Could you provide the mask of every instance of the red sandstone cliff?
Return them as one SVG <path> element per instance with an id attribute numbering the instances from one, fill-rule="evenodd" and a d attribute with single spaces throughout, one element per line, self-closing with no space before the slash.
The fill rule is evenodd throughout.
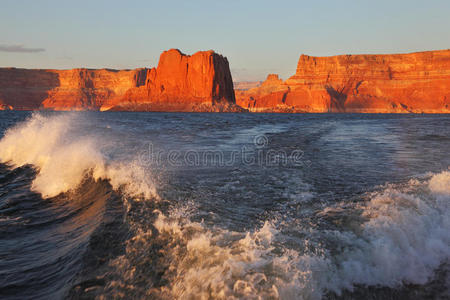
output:
<path id="1" fill-rule="evenodd" d="M 243 110 L 235 105 L 235 98 L 232 79 L 227 59 L 213 51 L 198 52 L 191 56 L 185 55 L 175 48 L 161 54 L 158 66 L 147 71 L 145 84 L 127 91 L 121 99 L 113 98 L 102 106 L 101 110 L 108 109 L 118 110 L 141 107 L 145 110 L 162 111 L 170 110 L 183 111 L 238 111 Z"/>
<path id="2" fill-rule="evenodd" d="M 198 52 L 191 56 L 185 55 L 178 50 L 172 49 L 161 54 L 160 60 L 157 68 L 150 69 L 120 70 L 113 70 L 103 69 L 99 70 L 85 69 L 59 70 L 35 70 L 8 68 L 0 68 L 0 108 L 27 109 L 76 110 L 145 110 L 168 111 L 242 111 L 240 107 L 236 106 L 231 75 L 227 59 L 212 51 Z"/>
<path id="3" fill-rule="evenodd" d="M 105 101 L 109 101 L 109 99 L 123 96 L 126 91 L 143 83 L 146 80 L 141 78 L 146 73 L 146 69 L 139 69 L 128 71 L 120 71 L 104 69 L 99 70 L 83 69 L 61 70 L 47 70 L 4 68 L 0 68 L 0 101 L 14 109 L 21 110 L 49 109 L 58 110 L 96 110 L 100 108 Z"/>
<path id="4" fill-rule="evenodd" d="M 328 57 L 314 57 L 301 55 L 298 64 L 296 74 L 284 82 L 277 81 L 272 74 L 260 87 L 246 91 L 236 91 L 237 104 L 252 111 L 267 112 L 357 112 L 378 113 L 405 112 L 450 113 L 450 50 L 443 50 L 405 54 L 383 55 L 344 55 Z"/>
<path id="5" fill-rule="evenodd" d="M 327 57 L 314 57 L 303 55 L 299 59 L 296 74 L 284 82 L 272 73 L 259 87 L 246 90 L 236 90 L 236 100 L 227 59 L 212 51 L 198 52 L 191 56 L 185 55 L 178 50 L 172 49 L 161 54 L 157 68 L 116 71 L 106 69 L 96 70 L 84 69 L 62 70 L 33 70 L 9 68 L 0 68 L 0 109 L 104 110 L 181 111 L 242 111 L 241 107 L 258 112 L 361 112 L 378 113 L 401 112 L 450 113 L 450 50 L 435 51 L 389 55 L 346 55 Z"/>

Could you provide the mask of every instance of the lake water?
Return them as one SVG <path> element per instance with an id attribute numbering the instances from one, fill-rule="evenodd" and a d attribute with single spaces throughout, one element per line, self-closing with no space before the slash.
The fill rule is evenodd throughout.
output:
<path id="1" fill-rule="evenodd" d="M 450 115 L 312 114 L 97 113 L 0 112 L 0 299 L 117 298 L 131 299 L 400 299 L 447 298 L 450 291 L 449 259 L 450 255 Z"/>

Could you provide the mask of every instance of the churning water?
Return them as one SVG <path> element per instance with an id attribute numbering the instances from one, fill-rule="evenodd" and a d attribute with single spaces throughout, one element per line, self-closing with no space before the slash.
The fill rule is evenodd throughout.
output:
<path id="1" fill-rule="evenodd" d="M 449 262 L 450 252 L 450 115 L 244 114 L 122 113 L 50 113 L 0 112 L 0 295 L 2 299 L 48 298 L 225 299 L 400 299 L 448 298 L 450 286 Z"/>

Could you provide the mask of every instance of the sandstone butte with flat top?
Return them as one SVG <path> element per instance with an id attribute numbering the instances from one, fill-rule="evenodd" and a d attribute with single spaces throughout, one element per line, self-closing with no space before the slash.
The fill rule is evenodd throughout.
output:
<path id="1" fill-rule="evenodd" d="M 254 112 L 341 112 L 364 113 L 450 113 L 450 50 L 441 50 L 403 54 L 381 55 L 343 55 L 327 57 L 316 57 L 301 55 L 297 67 L 296 74 L 285 81 L 280 80 L 276 74 L 271 74 L 259 87 L 244 91 L 236 91 L 236 103 L 242 107 Z"/>
<path id="2" fill-rule="evenodd" d="M 0 68 L 0 109 L 31 110 L 43 109 L 58 110 L 102 110 L 161 111 L 237 112 L 247 110 L 253 112 L 320 112 L 403 113 L 450 113 L 450 50 L 431 51 L 406 54 L 378 55 L 344 55 L 325 57 L 300 56 L 295 75 L 284 81 L 275 74 L 270 74 L 265 81 L 255 88 L 233 90 L 233 83 L 227 59 L 213 51 L 198 52 L 190 57 L 173 48 L 161 54 L 157 68 L 144 68 L 132 70 L 88 69 L 57 70 Z"/>
<path id="3" fill-rule="evenodd" d="M 213 51 L 202 51 L 189 56 L 182 53 L 175 48 L 162 53 L 157 68 L 149 69 L 145 68 L 130 70 L 88 69 L 57 70 L 0 68 L 0 106 L 6 109 L 29 110 L 45 109 L 54 110 L 102 110 L 161 111 L 243 111 L 240 107 L 236 106 L 232 79 L 227 59 Z"/>

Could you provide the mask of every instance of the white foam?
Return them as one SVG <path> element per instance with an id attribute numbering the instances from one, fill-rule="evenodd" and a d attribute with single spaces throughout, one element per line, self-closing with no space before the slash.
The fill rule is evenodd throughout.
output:
<path id="1" fill-rule="evenodd" d="M 252 232 L 242 233 L 208 228 L 202 224 L 189 222 L 186 218 L 174 219 L 160 214 L 155 224 L 160 233 L 169 235 L 181 245 L 170 249 L 165 255 L 171 262 L 173 271 L 170 283 L 162 292 L 172 298 L 221 298 L 234 299 L 243 298 L 320 299 L 328 290 L 339 294 L 345 289 L 352 290 L 355 285 L 378 285 L 395 288 L 407 283 L 425 284 L 432 278 L 435 270 L 450 258 L 449 172 L 444 171 L 424 181 L 412 180 L 404 186 L 388 185 L 380 191 L 368 195 L 370 199 L 367 203 L 344 208 L 325 208 L 318 216 L 336 212 L 352 214 L 362 211 L 361 216 L 367 220 L 361 223 L 357 231 L 314 231 L 310 234 L 325 239 L 333 237 L 337 248 L 344 247 L 337 255 L 331 255 L 328 249 L 322 248 L 314 253 L 291 249 L 285 245 L 285 237 L 276 229 L 276 225 L 266 222 L 263 227 Z M 305 245 L 311 242 L 305 238 Z"/>
<path id="2" fill-rule="evenodd" d="M 449 175 L 446 171 L 439 174 L 433 175 L 430 180 L 423 183 L 413 180 L 404 187 L 389 186 L 382 192 L 373 194 L 369 203 L 362 207 L 363 211 L 362 215 L 369 220 L 362 225 L 362 232 L 353 243 L 354 250 L 349 251 L 343 255 L 339 268 L 339 275 L 345 280 L 344 285 L 348 287 L 353 284 L 378 285 L 393 287 L 399 286 L 404 283 L 424 284 L 433 277 L 433 271 L 450 257 L 450 194 Z M 444 200 L 442 195 L 446 195 Z"/>
<path id="3" fill-rule="evenodd" d="M 155 189 L 147 170 L 142 169 L 134 160 L 122 162 L 108 161 L 100 150 L 104 141 L 102 136 L 86 133 L 83 123 L 88 121 L 85 115 L 77 113 L 66 113 L 55 115 L 45 116 L 39 113 L 34 113 L 28 120 L 9 129 L 0 141 L 0 161 L 18 167 L 26 165 L 32 165 L 38 169 L 38 173 L 32 184 L 32 190 L 41 193 L 43 197 L 52 197 L 78 187 L 88 172 L 92 172 L 95 179 L 109 179 L 114 188 L 124 187 L 124 191 L 133 195 L 142 195 L 146 197 L 151 197 L 156 195 Z"/>
<path id="4" fill-rule="evenodd" d="M 208 230 L 200 223 L 189 222 L 182 224 L 160 214 L 155 224 L 161 234 L 170 234 L 172 238 L 187 246 L 172 248 L 166 255 L 172 262 L 174 269 L 174 273 L 170 279 L 170 284 L 162 289 L 161 293 L 171 298 L 182 299 L 188 298 L 205 299 L 251 299 L 282 298 L 297 299 L 320 296 L 320 291 L 316 288 L 312 270 L 311 265 L 318 266 L 323 263 L 323 258 L 306 255 L 299 255 L 296 251 L 285 249 L 281 255 L 275 255 L 274 238 L 278 231 L 268 221 L 259 229 L 253 232 L 242 233 L 225 230 Z"/>

